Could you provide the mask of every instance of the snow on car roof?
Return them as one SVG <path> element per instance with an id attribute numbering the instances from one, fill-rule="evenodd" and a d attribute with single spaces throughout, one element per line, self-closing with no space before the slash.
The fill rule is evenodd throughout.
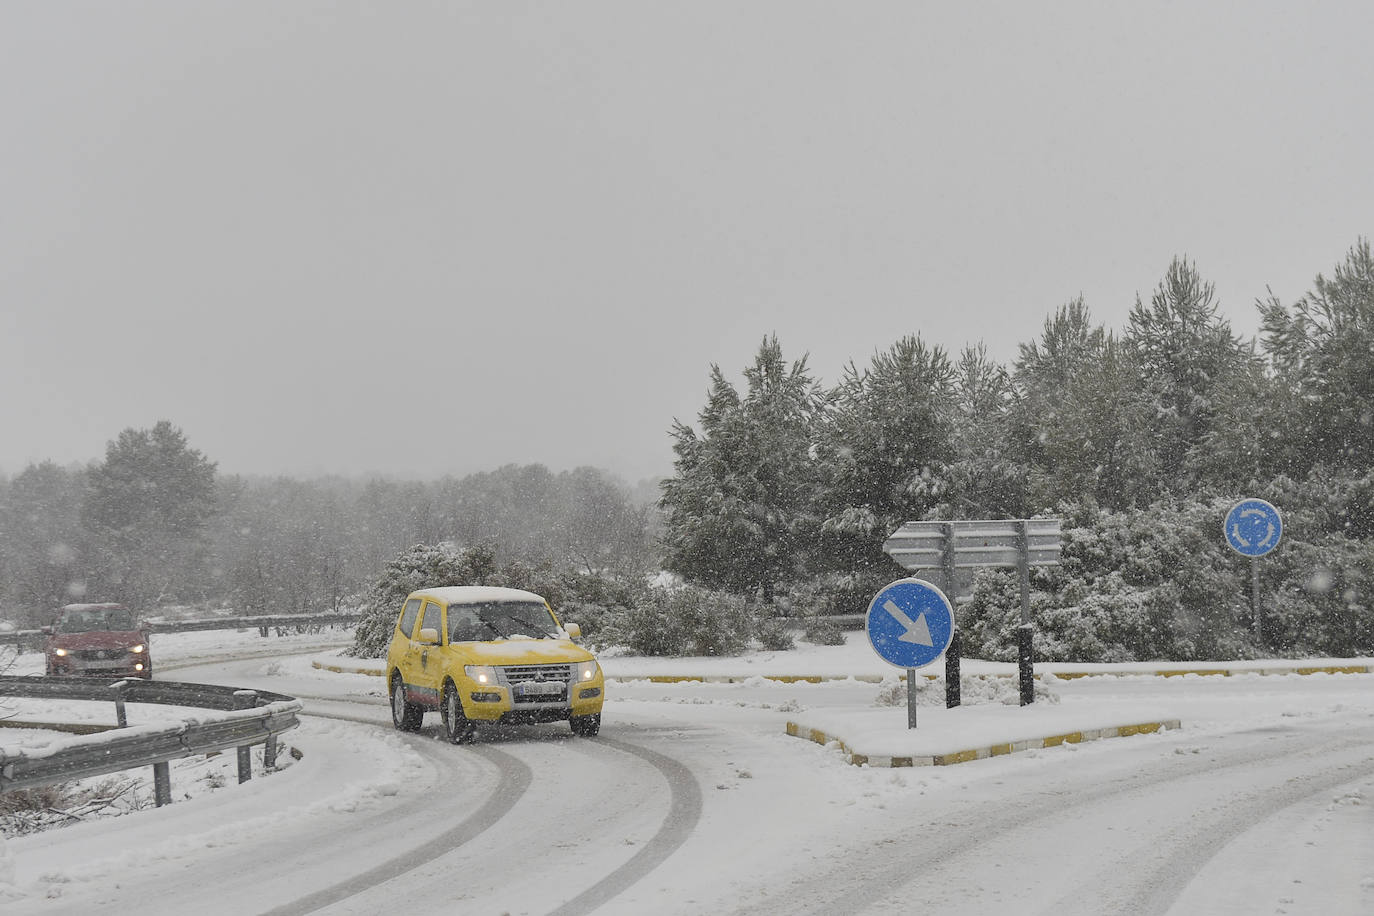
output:
<path id="1" fill-rule="evenodd" d="M 535 601 L 543 604 L 544 598 L 534 593 L 513 588 L 482 586 L 451 586 L 422 589 L 411 593 L 411 597 L 420 596 L 435 598 L 447 605 L 458 603 L 479 603 L 521 601 Z"/>
<path id="2" fill-rule="evenodd" d="M 92 603 L 90 604 L 72 604 L 66 605 L 61 608 L 62 611 L 88 611 L 92 610 L 121 609 L 125 607 L 121 604 L 115 603 Z"/>

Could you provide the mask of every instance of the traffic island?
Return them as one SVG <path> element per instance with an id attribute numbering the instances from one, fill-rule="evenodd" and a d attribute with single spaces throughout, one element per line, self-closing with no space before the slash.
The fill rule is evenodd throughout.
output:
<path id="1" fill-rule="evenodd" d="M 918 728 L 906 729 L 905 714 L 892 709 L 819 710 L 787 720 L 785 733 L 824 745 L 835 745 L 849 764 L 874 767 L 945 766 L 1025 751 L 1116 737 L 1149 734 L 1182 727 L 1179 719 L 1148 709 L 1112 713 L 1054 705 L 1045 707 L 965 706 L 952 709 L 920 708 Z"/>

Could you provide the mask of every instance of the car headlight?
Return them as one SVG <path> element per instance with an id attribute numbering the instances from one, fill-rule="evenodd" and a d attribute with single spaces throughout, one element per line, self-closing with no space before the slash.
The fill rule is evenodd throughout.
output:
<path id="1" fill-rule="evenodd" d="M 479 684 L 486 685 L 493 685 L 500 682 L 499 672 L 497 668 L 493 666 L 481 666 L 469 665 L 464 668 L 465 675 Z"/>
<path id="2" fill-rule="evenodd" d="M 147 647 L 143 644 L 138 644 L 130 647 L 129 651 L 136 654 L 140 654 L 144 652 Z"/>
<path id="3" fill-rule="evenodd" d="M 65 657 L 68 653 L 68 650 L 61 648 L 55 648 L 54 651 L 54 655 L 61 657 Z"/>
<path id="4" fill-rule="evenodd" d="M 578 663 L 576 667 L 576 680 L 579 682 L 584 682 L 592 680 L 597 674 L 599 670 L 598 663 L 593 660 Z"/>

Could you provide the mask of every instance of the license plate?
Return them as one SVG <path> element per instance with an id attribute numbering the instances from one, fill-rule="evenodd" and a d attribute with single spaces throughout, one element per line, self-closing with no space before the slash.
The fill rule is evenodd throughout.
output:
<path id="1" fill-rule="evenodd" d="M 561 682 L 534 682 L 515 685 L 514 690 L 516 696 L 562 696 L 566 685 Z"/>
<path id="2" fill-rule="evenodd" d="M 124 659 L 115 658 L 117 659 L 99 660 L 86 660 L 81 663 L 82 669 L 105 669 L 125 667 L 128 662 Z"/>

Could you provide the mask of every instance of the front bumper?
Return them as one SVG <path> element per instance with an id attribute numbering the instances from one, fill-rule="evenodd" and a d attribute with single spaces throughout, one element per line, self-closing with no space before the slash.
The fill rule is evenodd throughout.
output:
<path id="1" fill-rule="evenodd" d="M 540 688 L 540 693 L 531 692 L 526 685 L 516 684 L 481 685 L 469 681 L 463 691 L 464 714 L 471 720 L 508 723 L 549 722 L 600 713 L 604 703 L 604 680 L 599 676 L 592 681 L 569 684 L 560 683 L 560 692 L 556 694 L 545 692 L 548 688 Z"/>
<path id="2" fill-rule="evenodd" d="M 151 678 L 152 670 L 151 660 L 144 654 L 136 657 L 89 660 L 70 656 L 62 657 L 50 657 L 48 664 L 49 673 L 58 676 L 79 676 L 105 678 L 139 677 L 147 679 Z"/>

